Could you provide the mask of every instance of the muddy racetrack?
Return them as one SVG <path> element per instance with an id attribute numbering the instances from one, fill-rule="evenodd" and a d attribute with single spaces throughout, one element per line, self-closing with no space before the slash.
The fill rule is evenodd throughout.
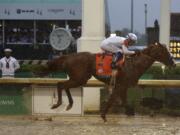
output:
<path id="1" fill-rule="evenodd" d="M 180 118 L 176 117 L 158 116 L 153 118 L 148 116 L 142 116 L 128 117 L 124 115 L 114 115 L 108 116 L 108 122 L 104 123 L 98 115 L 87 115 L 82 117 L 61 117 L 63 116 L 46 117 L 24 116 L 6 117 L 8 116 L 2 117 L 1 115 L 0 122 L 0 135 L 180 135 Z"/>

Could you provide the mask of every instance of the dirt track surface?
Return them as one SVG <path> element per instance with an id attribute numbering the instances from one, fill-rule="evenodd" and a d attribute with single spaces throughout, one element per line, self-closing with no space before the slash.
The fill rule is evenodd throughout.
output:
<path id="1" fill-rule="evenodd" d="M 41 117 L 37 119 L 34 117 L 0 117 L 0 135 L 180 135 L 180 118 L 177 118 L 157 116 L 154 118 L 152 118 L 148 116 L 143 116 L 127 117 L 123 115 L 124 116 L 108 116 L 108 122 L 104 123 L 99 116 L 91 115 L 90 116 L 76 117 L 52 117 L 52 122 L 50 117 L 50 119 L 43 118 Z"/>

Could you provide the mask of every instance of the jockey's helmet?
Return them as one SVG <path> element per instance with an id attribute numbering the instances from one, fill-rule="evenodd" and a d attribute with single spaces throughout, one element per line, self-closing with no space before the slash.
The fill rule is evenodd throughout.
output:
<path id="1" fill-rule="evenodd" d="M 134 41 L 135 44 L 137 41 L 137 36 L 133 33 L 128 33 L 127 37 L 126 35 L 127 39 L 133 40 L 131 41 Z"/>

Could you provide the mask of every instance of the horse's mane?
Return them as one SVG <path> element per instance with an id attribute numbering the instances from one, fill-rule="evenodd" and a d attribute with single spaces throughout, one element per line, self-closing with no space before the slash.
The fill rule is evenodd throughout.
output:
<path id="1" fill-rule="evenodd" d="M 153 46 L 154 48 L 154 44 L 149 44 L 151 45 L 147 45 L 143 50 L 141 50 L 142 53 L 148 55 L 149 54 L 151 49 L 152 49 Z"/>
<path id="2" fill-rule="evenodd" d="M 138 60 L 142 58 L 140 57 L 149 57 L 150 59 L 150 53 L 151 49 L 156 45 L 152 44 L 149 44 L 151 45 L 147 45 L 144 49 L 140 50 L 139 49 L 140 53 L 138 54 L 136 54 L 128 56 L 125 58 L 125 62 L 132 63 L 132 64 L 136 62 Z"/>
<path id="3" fill-rule="evenodd" d="M 131 56 L 126 58 L 126 61 L 130 61 L 132 63 L 137 62 L 135 61 L 139 60 L 144 57 L 145 59 L 145 57 L 149 59 L 150 60 L 155 60 L 155 57 L 153 57 L 158 55 L 156 54 L 163 53 L 166 48 L 167 50 L 167 46 L 164 44 L 159 43 L 155 43 L 153 44 L 147 45 L 145 48 L 140 51 L 139 55 L 133 55 Z"/>
<path id="4" fill-rule="evenodd" d="M 141 51 L 143 54 L 149 55 L 151 49 L 152 49 L 158 46 L 158 45 L 162 47 L 166 48 L 166 45 L 165 44 L 157 43 L 156 41 L 156 43 L 145 46 L 147 47 L 145 48 Z"/>
<path id="5" fill-rule="evenodd" d="M 140 50 L 141 54 L 140 52 L 140 55 L 148 55 L 149 57 L 151 49 L 154 47 L 156 47 L 156 45 L 159 45 L 157 44 L 164 46 L 165 48 L 165 45 L 158 43 L 154 43 L 156 44 L 151 44 L 146 46 L 144 49 Z M 132 58 L 135 57 L 139 56 L 137 55 L 132 55 Z"/>

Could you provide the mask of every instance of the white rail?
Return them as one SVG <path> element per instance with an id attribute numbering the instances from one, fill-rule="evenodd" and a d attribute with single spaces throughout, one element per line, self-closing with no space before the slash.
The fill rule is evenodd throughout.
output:
<path id="1" fill-rule="evenodd" d="M 45 85 L 49 84 L 50 85 L 54 85 L 58 83 L 58 82 L 62 82 L 67 80 L 66 79 L 50 78 L 0 78 L 0 84 L 35 84 L 39 85 L 37 84 Z M 151 87 L 180 87 L 180 80 L 139 80 L 138 85 L 138 86 L 143 87 L 148 87 L 146 86 Z M 105 85 L 105 84 L 97 80 L 89 80 L 85 86 L 86 87 L 101 87 Z"/>

